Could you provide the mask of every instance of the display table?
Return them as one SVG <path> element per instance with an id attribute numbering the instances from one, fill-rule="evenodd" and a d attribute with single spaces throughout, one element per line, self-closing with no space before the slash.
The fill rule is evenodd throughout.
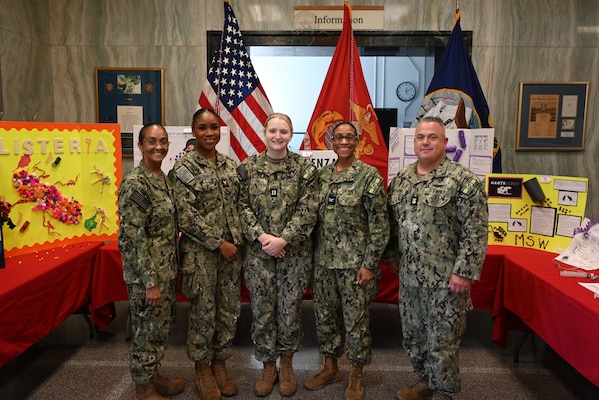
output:
<path id="1" fill-rule="evenodd" d="M 123 276 L 123 268 L 119 250 L 116 242 L 111 242 L 99 249 L 94 269 L 91 290 L 90 313 L 91 318 L 98 328 L 103 329 L 115 318 L 114 301 L 123 301 L 128 299 L 127 291 Z M 503 267 L 503 249 L 499 246 L 489 246 L 480 281 L 475 282 L 471 295 L 475 309 L 482 310 L 493 310 L 496 299 L 496 286 Z M 382 266 L 382 278 L 378 288 L 379 290 L 374 302 L 397 304 L 398 300 L 398 276 L 385 266 Z M 242 284 L 241 293 L 242 302 L 249 302 L 249 295 L 246 288 Z M 502 320 L 504 314 L 499 309 L 496 319 Z M 184 300 L 180 294 L 178 300 Z"/>
<path id="2" fill-rule="evenodd" d="M 599 325 L 599 300 L 595 300 L 592 292 L 579 285 L 579 281 L 591 282 L 587 279 L 565 278 L 560 276 L 553 260 L 556 254 L 536 250 L 513 247 L 506 254 L 504 260 L 504 290 L 503 304 L 506 309 L 514 313 L 548 345 L 567 362 L 593 383 L 599 386 Z"/>
<path id="3" fill-rule="evenodd" d="M 90 299 L 90 284 L 97 250 L 105 243 L 98 241 L 65 245 L 50 249 L 6 258 L 6 268 L 0 270 L 0 367 L 8 362 L 44 337 L 68 317 L 82 308 Z"/>

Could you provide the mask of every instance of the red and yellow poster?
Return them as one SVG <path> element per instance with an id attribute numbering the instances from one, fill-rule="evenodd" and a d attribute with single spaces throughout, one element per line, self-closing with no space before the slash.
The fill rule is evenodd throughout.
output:
<path id="1" fill-rule="evenodd" d="M 4 249 L 7 255 L 15 255 L 84 240 L 115 240 L 117 231 L 117 193 L 122 174 L 120 128 L 119 124 L 85 124 L 63 123 L 0 122 L 0 203 L 2 207 L 3 222 Z"/>

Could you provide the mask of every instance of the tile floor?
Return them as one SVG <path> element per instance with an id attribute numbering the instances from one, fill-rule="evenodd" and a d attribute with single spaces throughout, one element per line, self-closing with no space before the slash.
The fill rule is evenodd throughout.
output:
<path id="1" fill-rule="evenodd" d="M 125 339 L 127 302 L 118 302 L 117 307 L 118 316 L 107 328 L 90 341 L 87 324 L 81 316 L 75 315 L 70 317 L 46 337 L 19 357 L 0 369 L 0 400 L 38 399 L 49 400 L 86 399 L 132 399 L 134 390 L 128 369 L 128 344 Z M 473 311 L 469 317 L 467 331 L 462 343 L 460 362 L 463 389 L 455 400 L 474 399 L 554 399 L 558 400 L 599 399 L 599 389 L 574 370 L 536 336 L 527 339 L 520 353 L 520 364 L 513 363 L 513 349 L 520 336 L 520 332 L 510 332 L 508 349 L 501 349 L 490 341 L 492 325 L 490 311 Z M 365 399 L 395 399 L 396 390 L 402 385 L 414 382 L 410 364 L 401 346 L 401 329 L 396 305 L 372 304 L 371 309 L 371 322 L 373 338 L 373 363 L 365 369 Z M 294 367 L 299 385 L 294 399 L 342 399 L 348 375 L 348 361 L 342 357 L 340 364 L 344 380 L 315 392 L 306 391 L 301 384 L 318 369 L 320 360 L 318 352 L 312 303 L 305 301 L 303 317 L 305 330 L 302 350 L 294 357 Z M 232 400 L 258 399 L 251 392 L 262 365 L 254 359 L 249 332 L 251 321 L 249 305 L 244 303 L 235 341 L 235 354 L 227 365 L 237 381 L 240 391 Z M 199 399 L 193 384 L 193 365 L 186 356 L 185 347 L 186 320 L 188 304 L 178 304 L 178 320 L 160 371 L 166 375 L 186 378 L 188 384 L 184 392 L 171 398 L 178 400 Z M 267 400 L 282 398 L 275 389 Z"/>

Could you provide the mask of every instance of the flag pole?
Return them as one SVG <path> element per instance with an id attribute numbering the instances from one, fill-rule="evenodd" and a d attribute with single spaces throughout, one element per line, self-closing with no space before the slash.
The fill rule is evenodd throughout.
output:
<path id="1" fill-rule="evenodd" d="M 357 118 L 353 112 L 352 104 L 354 103 L 354 60 L 355 55 L 354 52 L 354 47 L 355 39 L 351 25 L 352 15 L 352 7 L 348 1 L 344 1 L 344 6 L 347 6 L 348 12 L 348 16 L 350 23 L 350 31 L 351 35 L 350 44 L 350 79 L 349 86 L 350 84 L 349 94 L 349 98 L 350 102 L 348 104 L 349 109 L 348 112 L 348 120 L 353 121 Z"/>
<path id="2" fill-rule="evenodd" d="M 460 0 L 456 0 L 456 7 L 452 29 L 455 28 L 456 25 L 460 16 Z"/>

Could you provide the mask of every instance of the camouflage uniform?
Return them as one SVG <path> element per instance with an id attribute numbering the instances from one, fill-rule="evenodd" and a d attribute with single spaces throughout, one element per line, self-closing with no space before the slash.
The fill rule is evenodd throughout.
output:
<path id="1" fill-rule="evenodd" d="M 451 395 L 460 391 L 458 356 L 460 340 L 466 326 L 466 314 L 473 308 L 469 292 L 456 294 L 450 291 L 448 284 L 452 273 L 474 280 L 479 279 L 487 248 L 487 226 L 488 214 L 486 196 L 483 185 L 471 171 L 459 164 L 446 158 L 433 171 L 419 179 L 416 172 L 416 162 L 399 173 L 389 186 L 388 202 L 392 216 L 391 233 L 387 258 L 400 262 L 400 295 L 399 304 L 403 335 L 403 344 L 410 358 L 416 374 L 429 383 L 430 389 Z"/>
<path id="2" fill-rule="evenodd" d="M 317 193 L 316 184 L 317 171 L 309 159 L 290 152 L 280 164 L 272 169 L 264 152 L 246 159 L 239 168 L 242 184 L 239 201 L 240 213 L 243 222 L 246 241 L 246 260 L 244 266 L 244 278 L 250 294 L 253 319 L 251 336 L 255 346 L 256 359 L 263 362 L 276 360 L 281 351 L 298 351 L 303 334 L 301 323 L 301 307 L 303 294 L 307 287 L 311 269 L 312 248 L 310 236 L 316 220 Z M 285 239 L 288 243 L 285 258 L 275 258 L 262 251 L 261 243 L 256 239 L 263 233 L 268 233 Z"/>
<path id="3" fill-rule="evenodd" d="M 176 245 L 177 233 L 175 209 L 172 190 L 168 188 L 142 163 L 123 179 L 118 196 L 120 222 L 118 237 L 118 245 L 121 251 L 125 279 L 128 289 L 133 337 L 130 354 L 130 368 L 133 379 L 137 384 L 147 384 L 154 381 L 157 367 L 165 353 L 168 338 L 174 323 L 176 295 L 175 291 L 177 266 L 176 259 Z M 159 287 L 161 294 L 160 306 L 148 306 L 145 298 L 146 288 Z"/>
<path id="4" fill-rule="evenodd" d="M 213 359 L 226 360 L 232 355 L 232 344 L 240 311 L 240 284 L 241 256 L 229 263 L 218 248 L 225 240 L 240 247 L 243 240 L 237 206 L 239 190 L 239 182 L 234 161 L 221 153 L 217 153 L 216 165 L 196 151 L 192 151 L 176 162 L 171 172 L 177 208 L 179 225 L 182 235 L 180 243 L 182 277 L 181 281 L 182 293 L 190 300 L 189 323 L 187 341 L 187 352 L 190 359 L 199 363 L 210 363 Z"/>
<path id="5" fill-rule="evenodd" d="M 371 339 L 369 327 L 369 305 L 376 295 L 380 271 L 379 263 L 381 255 L 389 239 L 389 225 L 383 180 L 376 169 L 356 159 L 350 168 L 342 173 L 339 177 L 333 178 L 335 164 L 324 167 L 320 172 L 320 191 L 318 211 L 318 221 L 315 233 L 314 267 L 312 289 L 320 348 L 320 352 L 338 359 L 342 354 L 342 333 L 345 326 L 345 342 L 348 360 L 355 365 L 363 366 L 371 363 Z M 359 269 L 363 266 L 373 271 L 374 279 L 363 285 L 355 284 Z"/>

